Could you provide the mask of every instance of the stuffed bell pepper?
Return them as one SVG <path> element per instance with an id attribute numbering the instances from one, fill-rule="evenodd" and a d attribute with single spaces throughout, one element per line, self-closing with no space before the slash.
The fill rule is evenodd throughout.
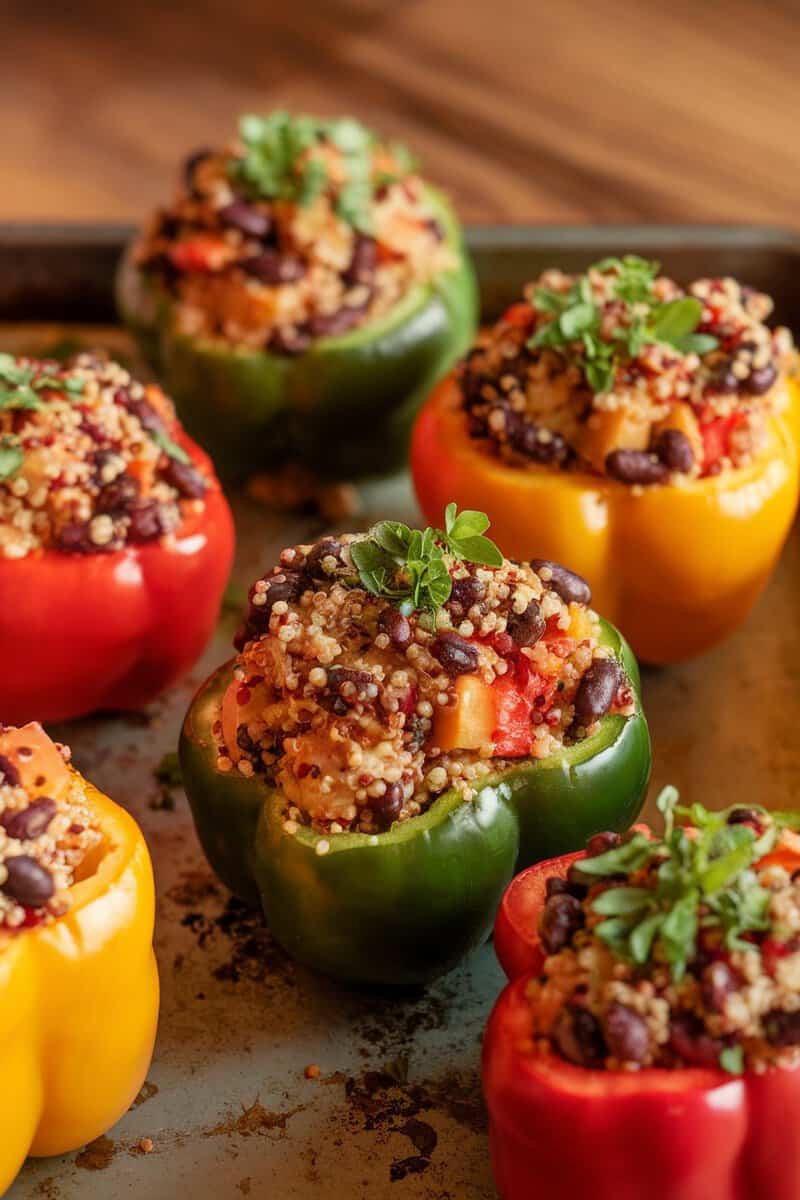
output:
<path id="1" fill-rule="evenodd" d="M 158 386 L 138 383 L 122 366 L 98 356 L 83 353 L 66 365 L 0 354 L 0 661 L 0 722 L 63 721 L 100 709 L 130 709 L 142 706 L 186 671 L 201 653 L 214 627 L 233 555 L 233 528 L 229 510 L 207 458 L 178 427 L 171 404 Z"/>
<path id="2" fill-rule="evenodd" d="M 528 1200 L 533 1195 L 591 1196 L 599 1200 L 790 1200 L 800 1195 L 800 1145 L 796 1135 L 800 1114 L 800 839 L 780 817 L 755 806 L 711 814 L 699 805 L 681 809 L 673 788 L 658 799 L 667 824 L 662 838 L 639 829 L 622 838 L 612 832 L 592 836 L 585 851 L 539 864 L 522 873 L 509 887 L 498 914 L 495 946 L 511 980 L 494 1007 L 483 1045 L 483 1082 L 489 1112 L 492 1164 L 501 1200 Z"/>
<path id="3" fill-rule="evenodd" d="M 630 256 L 598 262 L 578 277 L 547 270 L 479 341 L 457 370 L 436 389 L 415 425 L 411 465 L 420 502 L 429 520 L 449 499 L 478 501 L 488 512 L 503 552 L 522 559 L 535 553 L 568 563 L 590 580 L 599 609 L 624 631 L 639 659 L 656 664 L 684 660 L 709 648 L 741 624 L 767 581 L 791 526 L 798 495 L 798 393 L 792 337 L 786 329 L 767 327 L 771 299 L 729 278 L 698 280 L 685 289 L 658 273 L 658 264 Z"/>
<path id="4" fill-rule="evenodd" d="M 294 957 L 330 975 L 358 981 L 413 984 L 441 974 L 488 936 L 500 897 L 516 866 L 575 847 L 600 828 L 627 829 L 640 809 L 649 774 L 649 739 L 638 696 L 637 667 L 623 638 L 591 610 L 586 582 L 555 564 L 521 565 L 506 561 L 484 533 L 488 523 L 483 514 L 449 508 L 445 530 L 415 531 L 397 522 L 382 522 L 365 535 L 342 536 L 284 550 L 277 565 L 253 586 L 238 655 L 210 678 L 191 706 L 182 735 L 181 764 L 198 832 L 210 861 L 229 888 L 247 898 L 260 898 L 274 935 Z"/>
<path id="5" fill-rule="evenodd" d="M 0 727 L 0 1068 L 3 1084 L 0 1094 L 0 1195 L 5 1192 L 28 1154 L 47 1156 L 72 1151 L 103 1133 L 126 1111 L 142 1085 L 152 1054 L 158 1014 L 159 985 L 153 948 L 154 894 L 151 864 L 143 838 L 132 817 L 97 791 L 69 766 L 69 750 L 52 742 L 37 723 L 18 728 Z"/>
<path id="6" fill-rule="evenodd" d="M 408 152 L 399 144 L 384 142 L 351 118 L 324 120 L 278 112 L 241 118 L 238 139 L 229 148 L 196 152 L 186 162 L 175 202 L 156 216 L 125 258 L 118 281 L 119 307 L 174 398 L 187 429 L 210 451 L 223 478 L 234 479 L 299 463 L 321 477 L 341 479 L 385 472 L 403 464 L 412 419 L 425 393 L 467 348 L 476 327 L 476 287 L 456 219 L 444 197 L 422 181 Z"/>

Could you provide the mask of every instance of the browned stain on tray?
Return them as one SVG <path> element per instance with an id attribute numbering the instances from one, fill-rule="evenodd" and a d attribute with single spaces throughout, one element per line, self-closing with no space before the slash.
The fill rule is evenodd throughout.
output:
<path id="1" fill-rule="evenodd" d="M 116 1153 L 116 1143 L 106 1135 L 102 1135 L 85 1146 L 83 1150 L 79 1152 L 75 1159 L 75 1165 L 82 1169 L 94 1171 L 107 1169 L 113 1161 Z"/>
<path id="2" fill-rule="evenodd" d="M 204 1136 L 209 1137 L 238 1135 L 246 1137 L 254 1135 L 264 1135 L 275 1130 L 279 1131 L 279 1136 L 284 1134 L 289 1120 L 304 1109 L 304 1104 L 282 1112 L 270 1112 L 257 1100 L 237 1115 L 233 1115 L 204 1132 Z"/>

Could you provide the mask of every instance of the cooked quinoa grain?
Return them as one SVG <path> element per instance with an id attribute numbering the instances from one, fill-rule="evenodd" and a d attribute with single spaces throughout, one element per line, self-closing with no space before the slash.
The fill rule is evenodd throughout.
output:
<path id="1" fill-rule="evenodd" d="M 68 748 L 51 743 L 38 725 L 30 725 L 18 730 L 0 726 L 0 941 L 18 931 L 50 921 L 68 911 L 70 890 L 87 858 L 102 843 L 102 834 L 86 801 L 81 779 L 65 770 L 70 757 Z"/>
<path id="2" fill-rule="evenodd" d="M 635 833 L 622 840 L 617 834 L 597 835 L 565 879 L 550 878 L 538 935 L 546 956 L 541 974 L 527 986 L 540 1048 L 556 1053 L 579 1066 L 631 1071 L 646 1067 L 720 1067 L 732 1073 L 794 1063 L 800 1054 L 800 838 L 762 809 L 736 809 L 713 815 L 698 807 L 677 811 L 697 825 L 691 832 L 671 825 L 675 796 L 668 806 L 667 833 L 663 842 Z"/>
<path id="3" fill-rule="evenodd" d="M 240 138 L 226 149 L 198 152 L 186 162 L 174 204 L 158 213 L 135 250 L 135 260 L 174 296 L 174 317 L 179 333 L 290 355 L 302 353 L 315 339 L 343 334 L 386 314 L 415 285 L 426 284 L 456 265 L 424 186 L 403 146 L 382 142 L 356 122 L 347 118 L 329 121 L 277 112 L 265 117 L 246 116 L 240 123 Z"/>
<path id="4" fill-rule="evenodd" d="M 209 481 L 175 441 L 178 426 L 172 406 L 158 386 L 138 382 L 122 366 L 96 354 L 80 354 L 64 366 L 55 362 L 0 355 L 0 557 L 17 559 L 45 549 L 84 554 L 107 553 L 128 544 L 154 541 L 176 530 L 184 514 L 201 509 Z"/>
<path id="5" fill-rule="evenodd" d="M 262 778 L 280 788 L 287 801 L 285 831 L 292 833 L 303 823 L 332 836 L 345 831 L 380 833 L 423 812 L 439 794 L 457 787 L 467 800 L 480 780 L 519 757 L 544 758 L 593 732 L 608 711 L 630 716 L 636 709 L 631 683 L 601 641 L 598 617 L 585 603 L 564 600 L 554 585 L 552 570 L 501 560 L 493 567 L 467 562 L 430 540 L 447 597 L 436 609 L 402 604 L 365 586 L 364 554 L 377 551 L 371 535 L 348 535 L 284 549 L 277 566 L 251 587 L 246 623 L 238 635 L 234 677 L 216 725 L 219 769 Z M 579 699 L 592 672 L 613 664 L 614 682 L 593 710 Z M 487 720 L 470 724 L 459 705 L 465 688 L 470 688 Z M 392 537 L 423 537 L 393 523 Z M 401 590 L 406 577 L 400 569 L 394 583 Z"/>
<path id="6" fill-rule="evenodd" d="M 588 471 L 609 476 L 636 487 L 703 477 L 748 465 L 765 447 L 769 417 L 787 405 L 782 379 L 795 365 L 793 342 L 788 329 L 766 326 L 773 305 L 770 298 L 729 278 L 699 279 L 685 289 L 657 272 L 659 266 L 630 256 L 597 263 L 580 277 L 549 269 L 525 289 L 525 300 L 512 305 L 465 360 L 458 376 L 471 434 L 504 461 L 516 467 Z"/>

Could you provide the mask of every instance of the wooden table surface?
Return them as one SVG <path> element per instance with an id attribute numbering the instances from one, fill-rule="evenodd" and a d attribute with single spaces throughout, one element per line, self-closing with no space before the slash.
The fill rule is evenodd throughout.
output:
<path id="1" fill-rule="evenodd" d="M 466 219 L 476 221 L 757 221 L 790 226 L 800 223 L 800 141 L 795 130 L 800 97 L 800 6 L 792 0 L 676 0 L 665 6 L 637 0 L 389 0 L 178 0 L 120 5 L 100 1 L 8 0 L 3 5 L 3 61 L 0 89 L 6 150 L 0 218 L 137 218 L 171 189 L 175 163 L 191 148 L 227 139 L 238 112 L 284 105 L 334 114 L 347 111 L 409 142 L 423 159 L 429 175 L 450 189 Z"/>

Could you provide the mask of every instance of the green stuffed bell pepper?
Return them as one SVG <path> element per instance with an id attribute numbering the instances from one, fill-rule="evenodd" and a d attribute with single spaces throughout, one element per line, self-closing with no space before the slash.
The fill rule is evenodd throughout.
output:
<path id="1" fill-rule="evenodd" d="M 444 197 L 420 179 L 403 147 L 382 143 L 350 118 L 326 122 L 279 112 L 263 118 L 243 117 L 238 142 L 225 152 L 204 152 L 191 156 L 177 200 L 126 253 L 117 278 L 119 310 L 172 395 L 186 429 L 211 453 L 221 477 L 230 481 L 300 463 L 322 478 L 349 478 L 386 472 L 403 465 L 412 418 L 430 388 L 469 347 L 477 324 L 477 288 L 457 220 Z"/>
<path id="2" fill-rule="evenodd" d="M 383 522 L 365 535 L 345 536 L 285 550 L 277 566 L 253 586 L 236 658 L 219 669 L 200 690 L 187 715 L 179 747 L 184 781 L 203 849 L 220 877 L 238 896 L 261 903 L 275 938 L 299 961 L 332 976 L 351 981 L 402 985 L 423 983 L 446 971 L 488 937 L 500 897 L 516 868 L 574 848 L 599 829 L 627 830 L 640 811 L 650 771 L 649 738 L 639 699 L 637 667 L 624 640 L 581 600 L 563 598 L 583 581 L 550 563 L 556 573 L 507 562 L 484 535 L 485 517 L 448 510 L 446 530 L 413 531 L 396 522 Z"/>

